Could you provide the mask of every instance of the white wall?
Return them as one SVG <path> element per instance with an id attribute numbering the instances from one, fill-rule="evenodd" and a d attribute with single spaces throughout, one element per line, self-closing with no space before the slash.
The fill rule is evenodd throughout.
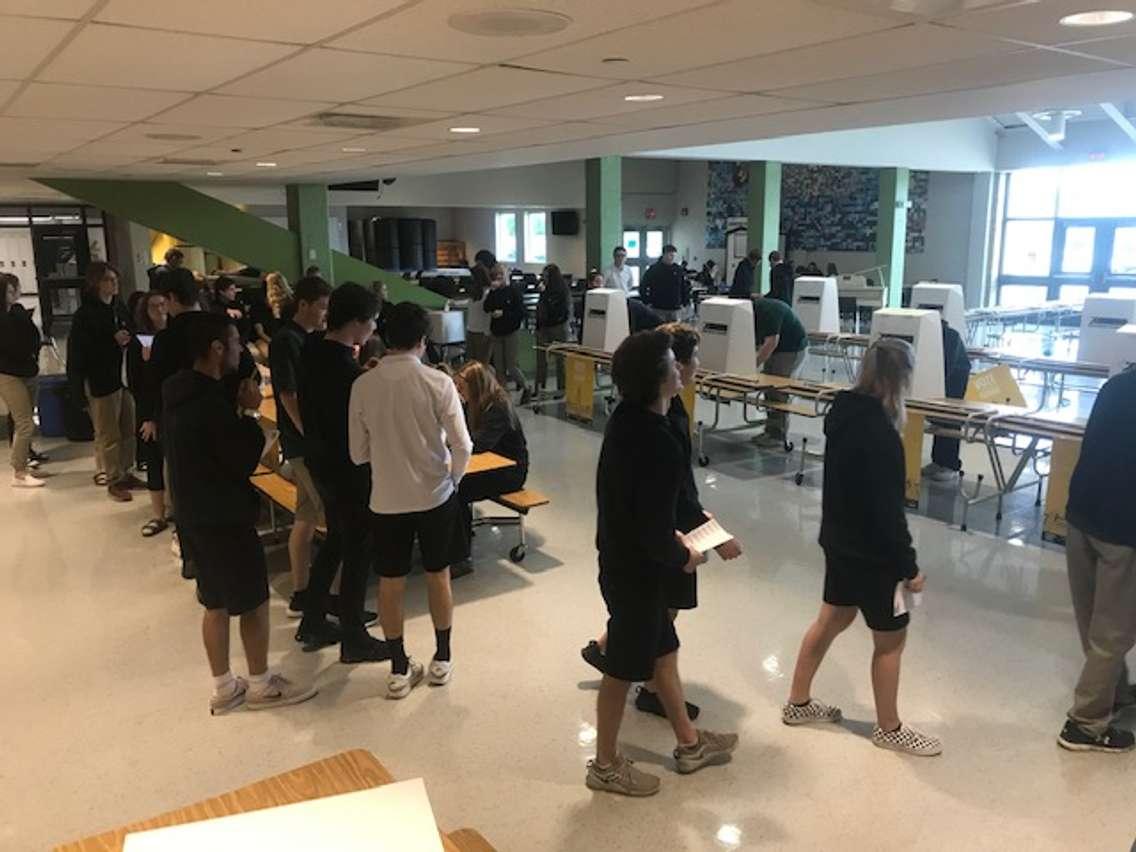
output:
<path id="1" fill-rule="evenodd" d="M 999 138 L 996 165 L 997 171 L 1010 171 L 1034 167 L 1070 165 L 1088 162 L 1136 158 L 1136 144 L 1121 132 L 1112 121 L 1075 121 L 1068 123 L 1066 137 L 1058 151 L 1050 148 L 1030 128 L 1022 127 L 1002 131 Z"/>

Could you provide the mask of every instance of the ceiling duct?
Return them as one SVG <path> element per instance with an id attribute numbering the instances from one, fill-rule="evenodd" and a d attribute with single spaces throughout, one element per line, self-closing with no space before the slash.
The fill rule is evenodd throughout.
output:
<path id="1" fill-rule="evenodd" d="M 209 159 L 168 157 L 156 161 L 162 165 L 170 165 L 200 167 L 210 167 L 220 165 L 219 161 Z"/>
<path id="2" fill-rule="evenodd" d="M 388 116 L 342 112 L 325 112 L 316 115 L 306 123 L 311 126 L 318 126 L 351 129 L 363 131 L 380 132 L 415 126 L 435 120 L 433 117 L 429 118 L 398 116 Z"/>

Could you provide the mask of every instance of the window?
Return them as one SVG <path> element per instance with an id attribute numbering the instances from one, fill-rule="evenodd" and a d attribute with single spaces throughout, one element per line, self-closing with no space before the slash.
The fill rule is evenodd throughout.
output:
<path id="1" fill-rule="evenodd" d="M 1093 265 L 1096 231 L 1095 226 L 1071 226 L 1066 229 L 1064 246 L 1061 267 L 1061 272 L 1065 274 L 1087 274 L 1092 271 Z"/>
<path id="2" fill-rule="evenodd" d="M 1070 303 L 1077 302 L 1083 302 L 1090 291 L 1089 285 L 1062 285 L 1060 289 L 1059 297 L 1061 301 Z"/>
<path id="3" fill-rule="evenodd" d="M 1051 266 L 1052 242 L 1054 224 L 1053 220 L 1011 220 L 1006 223 L 1003 248 L 1003 274 L 1011 276 L 1034 277 L 1049 276 Z"/>
<path id="4" fill-rule="evenodd" d="M 1115 228 L 1112 255 L 1110 266 L 1110 273 L 1116 275 L 1136 275 L 1136 227 L 1132 226 Z"/>
<path id="5" fill-rule="evenodd" d="M 524 212 L 524 263 L 547 263 L 547 227 L 548 213 L 542 212 Z"/>
<path id="6" fill-rule="evenodd" d="M 1001 285 L 999 292 L 999 304 L 1008 307 L 1026 307 L 1038 305 L 1044 303 L 1047 298 L 1047 291 L 1044 285 Z"/>
<path id="7" fill-rule="evenodd" d="M 623 231 L 623 245 L 627 252 L 628 259 L 640 259 L 640 237 L 638 231 Z"/>
<path id="8" fill-rule="evenodd" d="M 1069 167 L 1061 170 L 1057 216 L 1067 218 L 1108 218 L 1136 216 L 1136 163 L 1128 162 L 1092 163 Z"/>
<path id="9" fill-rule="evenodd" d="M 498 261 L 503 262 L 516 263 L 518 258 L 517 249 L 517 214 L 513 212 L 497 212 L 495 216 L 495 253 Z"/>
<path id="10" fill-rule="evenodd" d="M 1029 169 L 1013 173 L 1011 177 L 1007 209 L 1007 218 L 1050 218 L 1054 216 L 1057 204 L 1058 176 L 1058 169 Z"/>
<path id="11" fill-rule="evenodd" d="M 649 230 L 646 235 L 646 253 L 648 258 L 658 258 L 662 256 L 663 240 L 663 231 L 659 230 Z"/>

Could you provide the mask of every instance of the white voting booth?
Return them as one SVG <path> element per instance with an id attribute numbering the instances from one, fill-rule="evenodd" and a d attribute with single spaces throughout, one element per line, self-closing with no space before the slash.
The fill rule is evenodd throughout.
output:
<path id="1" fill-rule="evenodd" d="M 453 310 L 432 310 L 428 312 L 429 326 L 428 339 L 435 344 L 444 346 L 465 342 L 465 315 L 463 311 Z"/>
<path id="2" fill-rule="evenodd" d="M 873 343 L 882 337 L 890 337 L 904 340 L 912 345 L 915 350 L 915 367 L 911 392 L 912 397 L 923 399 L 941 398 L 945 396 L 945 374 L 941 322 L 938 311 L 894 308 L 876 310 L 873 315 L 870 339 Z"/>
<path id="3" fill-rule="evenodd" d="M 793 294 L 793 309 L 808 332 L 836 334 L 840 332 L 838 284 L 835 277 L 816 277 L 802 276 L 795 279 Z"/>
<path id="4" fill-rule="evenodd" d="M 598 288 L 587 291 L 585 298 L 582 345 L 586 347 L 612 353 L 630 333 L 626 293 L 621 290 L 606 288 Z"/>
<path id="5" fill-rule="evenodd" d="M 714 297 L 701 301 L 699 308 L 701 343 L 699 348 L 700 358 L 703 368 L 712 372 L 751 375 L 756 374 L 754 312 L 752 300 Z"/>
<path id="6" fill-rule="evenodd" d="M 1104 294 L 1089 294 L 1085 299 L 1081 321 L 1078 360 L 1082 362 L 1109 365 L 1115 363 L 1125 339 L 1118 337 L 1117 332 L 1126 325 L 1136 322 L 1136 297 Z"/>
<path id="7" fill-rule="evenodd" d="M 942 319 L 965 339 L 967 334 L 963 288 L 960 284 L 933 282 L 919 282 L 912 289 L 910 308 L 920 310 L 937 310 L 941 315 Z"/>
<path id="8" fill-rule="evenodd" d="M 1129 323 L 1116 331 L 1116 344 L 1113 361 L 1109 364 L 1110 370 L 1110 375 L 1115 375 L 1126 370 L 1136 368 L 1136 323 Z"/>

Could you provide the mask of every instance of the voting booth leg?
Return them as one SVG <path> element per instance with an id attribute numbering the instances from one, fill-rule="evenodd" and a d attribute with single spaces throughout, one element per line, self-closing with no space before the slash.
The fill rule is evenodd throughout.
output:
<path id="1" fill-rule="evenodd" d="M 903 434 L 903 440 L 905 464 L 905 504 L 907 508 L 918 508 L 921 494 L 921 473 L 923 449 L 925 420 L 924 416 L 908 412 Z"/>
<path id="2" fill-rule="evenodd" d="M 566 398 L 566 413 L 568 417 L 585 422 L 592 422 L 593 416 L 595 385 L 595 366 L 593 360 L 569 353 L 565 358 L 565 370 L 567 387 Z"/>
<path id="3" fill-rule="evenodd" d="M 1071 477 L 1079 457 L 1081 446 L 1080 440 L 1056 439 L 1053 444 L 1050 460 L 1050 469 L 1043 521 L 1042 540 L 1049 542 L 1064 545 L 1066 540 L 1067 526 L 1065 515 Z"/>

